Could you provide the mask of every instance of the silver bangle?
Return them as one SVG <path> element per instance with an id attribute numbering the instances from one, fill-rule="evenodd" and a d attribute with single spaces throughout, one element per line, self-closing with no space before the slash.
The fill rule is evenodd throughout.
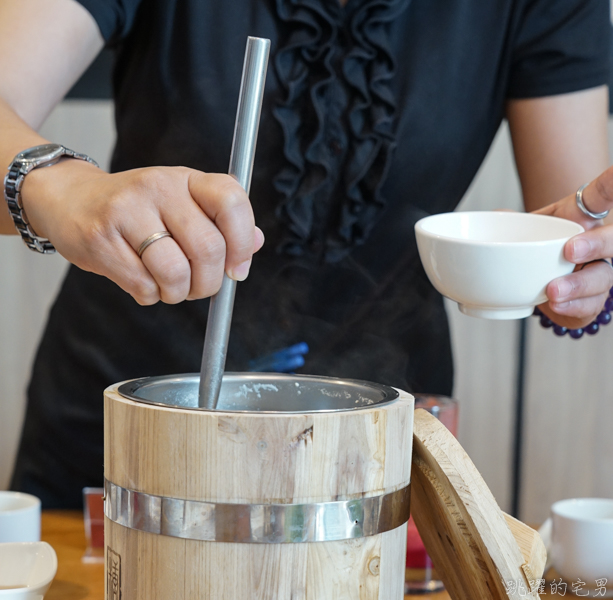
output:
<path id="1" fill-rule="evenodd" d="M 595 213 L 589 210 L 585 205 L 583 201 L 583 192 L 588 184 L 586 183 L 579 188 L 576 193 L 576 204 L 579 209 L 587 216 L 594 219 L 599 220 L 606 218 L 609 213 L 609 210 L 604 211 L 599 213 Z"/>

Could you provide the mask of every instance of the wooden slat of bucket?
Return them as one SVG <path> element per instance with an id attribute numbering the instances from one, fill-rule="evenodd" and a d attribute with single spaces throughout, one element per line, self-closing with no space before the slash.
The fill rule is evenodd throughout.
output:
<path id="1" fill-rule="evenodd" d="M 265 502 L 321 502 L 378 495 L 405 487 L 410 481 L 413 399 L 403 391 L 398 401 L 387 406 L 344 413 L 282 415 L 237 415 L 190 411 L 139 404 L 117 395 L 116 385 L 105 393 L 105 477 L 119 486 L 151 494 L 214 502 L 260 503 Z M 341 541 L 293 544 L 245 544 L 201 542 L 151 534 L 122 527 L 106 519 L 106 545 L 122 557 L 122 597 L 132 600 L 153 600 L 214 598 L 218 600 L 289 598 L 293 600 L 401 600 L 403 594 L 406 524 L 392 531 L 365 538 Z"/>
<path id="2" fill-rule="evenodd" d="M 406 536 L 406 525 L 381 535 L 343 542 L 281 545 L 225 544 L 187 540 L 154 535 L 114 525 L 105 529 L 109 547 L 122 549 L 122 598 L 156 600 L 164 599 L 199 600 L 203 598 L 221 600 L 267 600 L 274 599 L 311 600 L 350 600 L 363 599 L 398 600 L 403 597 L 404 551 Z"/>
<path id="3" fill-rule="evenodd" d="M 105 477 L 116 485 L 149 494 L 215 502 L 257 503 L 261 502 L 284 503 L 322 502 L 378 495 L 404 487 L 410 480 L 412 411 L 407 411 L 407 403 L 412 403 L 412 397 L 403 393 L 398 401 L 386 406 L 352 412 L 245 416 L 156 407 L 131 401 L 119 395 L 114 386 L 105 393 Z"/>

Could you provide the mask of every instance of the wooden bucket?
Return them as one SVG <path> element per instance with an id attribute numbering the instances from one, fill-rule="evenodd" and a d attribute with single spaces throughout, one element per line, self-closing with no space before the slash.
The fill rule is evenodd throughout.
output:
<path id="1" fill-rule="evenodd" d="M 413 398 L 409 394 L 374 384 L 317 377 L 255 373 L 225 375 L 218 410 L 197 409 L 198 376 L 176 376 L 144 379 L 115 385 L 105 391 L 105 489 L 106 600 L 248 600 L 399 600 L 403 598 L 412 442 Z"/>

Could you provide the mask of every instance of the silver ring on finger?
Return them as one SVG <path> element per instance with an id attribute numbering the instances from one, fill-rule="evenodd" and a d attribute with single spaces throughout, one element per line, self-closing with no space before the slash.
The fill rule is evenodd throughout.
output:
<path id="1" fill-rule="evenodd" d="M 157 232 L 153 234 L 148 237 L 142 242 L 138 248 L 137 253 L 140 258 L 144 252 L 150 245 L 159 240 L 165 237 L 173 237 L 171 233 L 167 231 L 160 231 L 162 232 Z"/>
<path id="2" fill-rule="evenodd" d="M 577 207 L 581 210 L 583 214 L 594 219 L 598 220 L 606 218 L 609 213 L 609 210 L 604 211 L 599 213 L 595 213 L 589 210 L 585 205 L 583 201 L 583 192 L 588 184 L 586 183 L 579 188 L 576 193 L 576 201 Z"/>

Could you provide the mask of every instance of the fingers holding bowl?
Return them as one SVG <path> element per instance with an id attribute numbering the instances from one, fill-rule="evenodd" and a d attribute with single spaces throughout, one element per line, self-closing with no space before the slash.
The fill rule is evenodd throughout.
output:
<path id="1" fill-rule="evenodd" d="M 602 213 L 613 209 L 613 168 L 610 168 L 589 184 L 581 187 L 577 193 L 547 207 L 538 212 L 574 221 L 582 225 L 586 231 L 573 237 L 565 244 L 563 252 L 565 259 L 578 266 L 572 274 L 556 279 L 548 284 L 546 291 L 549 302 L 538 307 L 544 314 L 556 324 L 572 329 L 580 329 L 593 322 L 599 316 L 608 297 L 609 291 L 613 285 L 613 269 L 605 258 L 613 256 L 613 225 L 607 224 L 613 217 L 613 213 L 605 220 L 595 217 L 602 216 L 593 213 Z"/>
<path id="2" fill-rule="evenodd" d="M 570 239 L 566 244 L 564 248 L 564 255 L 567 260 L 578 265 L 613 256 L 613 225 L 595 226 L 594 227 Z"/>
<path id="3" fill-rule="evenodd" d="M 539 307 L 544 313 L 556 323 L 565 327 L 575 329 L 584 327 L 594 320 L 602 310 L 607 299 L 609 291 L 613 285 L 613 269 L 608 261 L 600 259 L 580 266 L 570 275 L 556 279 L 549 283 L 546 290 L 549 302 Z"/>

